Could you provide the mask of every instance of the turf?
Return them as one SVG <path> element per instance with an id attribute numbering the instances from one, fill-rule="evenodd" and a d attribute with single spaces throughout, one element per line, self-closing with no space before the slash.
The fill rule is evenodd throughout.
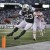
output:
<path id="1" fill-rule="evenodd" d="M 16 40 L 14 40 L 14 37 L 19 35 L 22 30 L 21 29 L 19 30 L 18 31 L 14 33 L 14 35 L 10 37 L 6 37 L 6 45 L 7 47 L 14 46 L 22 45 L 34 43 L 47 41 L 50 41 L 50 29 L 46 29 L 45 32 L 46 32 L 43 37 L 41 36 L 40 35 L 38 31 L 37 34 L 37 40 L 35 41 L 33 40 L 32 35 L 33 34 L 32 30 L 28 30 L 25 34 L 26 35 L 23 35 L 20 39 Z M 4 35 L 5 36 L 14 29 L 0 29 L 0 48 L 1 46 L 2 42 L 1 44 L 2 40 L 2 36 Z"/>

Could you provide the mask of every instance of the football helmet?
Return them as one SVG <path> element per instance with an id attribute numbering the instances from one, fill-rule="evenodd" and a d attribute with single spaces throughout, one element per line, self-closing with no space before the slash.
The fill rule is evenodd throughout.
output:
<path id="1" fill-rule="evenodd" d="M 29 9 L 29 5 L 28 4 L 24 4 L 22 7 L 23 12 L 24 11 L 28 11 Z"/>

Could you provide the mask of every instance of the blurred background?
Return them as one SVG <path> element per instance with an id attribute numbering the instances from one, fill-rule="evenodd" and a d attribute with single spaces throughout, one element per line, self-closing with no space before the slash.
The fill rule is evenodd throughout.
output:
<path id="1" fill-rule="evenodd" d="M 24 18 L 20 16 L 19 17 L 16 16 L 18 15 L 19 11 L 21 10 L 21 7 L 19 5 L 16 5 L 16 4 L 15 5 L 5 5 L 4 7 L 0 7 L 0 24 L 19 24 Z M 33 6 L 34 7 L 35 6 L 35 3 L 39 3 L 41 7 L 42 4 L 50 4 L 50 0 L 0 0 L 0 3 L 20 3 L 20 4 L 24 4 L 26 3 Z M 44 11 L 42 10 L 43 14 L 45 15 L 45 20 L 47 24 L 50 24 L 50 8 L 47 9 L 44 9 Z M 43 9 L 43 8 L 42 8 Z"/>
<path id="2" fill-rule="evenodd" d="M 33 6 L 33 4 L 38 2 L 39 3 L 45 3 L 50 4 L 50 0 L 0 0 L 0 3 L 21 3 L 21 4 L 25 3 L 32 4 Z"/>
<path id="3" fill-rule="evenodd" d="M 1 46 L 2 42 L 1 44 L 2 38 L 2 36 L 5 35 L 5 36 L 9 33 L 14 29 L 14 25 L 18 24 L 25 18 L 22 16 L 17 16 L 19 12 L 22 8 L 21 6 L 22 4 L 26 4 L 26 3 L 34 7 L 35 8 L 40 8 L 41 10 L 39 11 L 42 11 L 45 17 L 44 16 L 45 22 L 48 24 L 46 24 L 48 28 L 45 29 L 45 33 L 43 37 L 39 35 L 39 32 L 37 32 L 37 37 L 38 37 L 36 41 L 35 42 L 32 38 L 32 30 L 28 30 L 25 35 L 18 40 L 14 41 L 14 39 L 13 38 L 18 35 L 19 35 L 22 30 L 21 28 L 18 32 L 14 32 L 16 33 L 12 36 L 14 37 L 6 37 L 7 42 L 7 46 L 9 46 L 7 47 L 20 45 L 29 44 L 36 43 L 37 42 L 50 41 L 50 8 L 44 8 L 46 9 L 42 8 L 42 4 L 50 4 L 50 0 L 0 0 L 0 48 Z M 39 5 L 37 6 L 35 6 L 35 3 L 39 3 Z M 13 2 L 13 6 L 12 4 Z M 1 3 L 2 3 L 2 4 L 1 5 Z M 8 3 L 8 4 L 7 5 L 7 3 Z M 9 3 L 10 3 L 10 4 L 9 5 Z M 3 5 L 4 4 L 6 5 Z"/>

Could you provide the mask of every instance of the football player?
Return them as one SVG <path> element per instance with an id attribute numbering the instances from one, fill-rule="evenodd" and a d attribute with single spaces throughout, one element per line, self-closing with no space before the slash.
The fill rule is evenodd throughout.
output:
<path id="1" fill-rule="evenodd" d="M 33 9 L 31 8 L 30 7 L 28 4 L 24 4 L 22 7 L 22 9 L 19 13 L 19 15 L 24 16 L 24 20 L 18 25 L 16 25 L 16 27 L 12 32 L 7 35 L 8 36 L 13 36 L 14 32 L 18 31 L 18 29 L 23 27 L 24 28 L 22 32 L 20 33 L 21 34 L 13 38 L 16 39 L 14 40 L 18 39 L 23 35 L 24 35 L 27 30 L 33 25 L 34 21 L 33 13 L 35 9 L 34 7 Z"/>
<path id="2" fill-rule="evenodd" d="M 34 18 L 33 29 L 33 39 L 36 40 L 36 34 L 37 28 L 39 32 L 41 33 L 39 34 L 43 36 L 43 32 L 44 26 L 42 22 L 44 22 L 44 20 L 43 15 L 44 17 L 43 13 L 38 10 L 35 12 L 34 12 L 33 16 L 34 14 Z M 42 28 L 42 26 L 43 26 L 43 27 Z"/>

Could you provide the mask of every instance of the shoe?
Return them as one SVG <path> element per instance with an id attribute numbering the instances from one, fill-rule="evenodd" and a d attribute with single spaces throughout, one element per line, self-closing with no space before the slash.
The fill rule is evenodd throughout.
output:
<path id="1" fill-rule="evenodd" d="M 35 41 L 36 41 L 36 39 L 32 39 Z"/>
<path id="2" fill-rule="evenodd" d="M 14 36 L 14 40 L 19 39 L 19 36 L 15 37 Z"/>
<path id="3" fill-rule="evenodd" d="M 12 35 L 14 34 L 10 33 L 6 36 L 10 37 L 8 36 L 14 36 Z"/>

